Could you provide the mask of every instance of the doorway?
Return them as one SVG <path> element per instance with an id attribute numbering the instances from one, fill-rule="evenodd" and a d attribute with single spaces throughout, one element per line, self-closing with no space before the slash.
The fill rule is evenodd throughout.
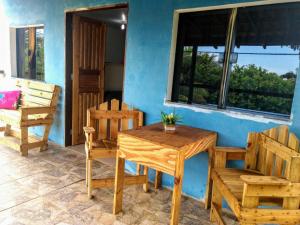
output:
<path id="1" fill-rule="evenodd" d="M 108 7 L 66 13 L 66 113 L 65 145 L 67 146 L 80 144 L 84 143 L 84 137 L 83 128 L 86 124 L 86 113 L 88 108 L 96 106 L 104 102 L 115 98 L 122 101 L 123 95 L 123 87 L 127 21 L 128 9 L 127 5 L 122 4 Z"/>

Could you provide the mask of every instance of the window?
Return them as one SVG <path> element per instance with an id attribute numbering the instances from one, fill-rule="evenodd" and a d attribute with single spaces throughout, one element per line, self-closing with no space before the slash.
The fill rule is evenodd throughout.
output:
<path id="1" fill-rule="evenodd" d="M 258 111 L 289 116 L 291 112 L 292 103 L 299 64 L 300 32 L 297 28 L 300 24 L 300 3 L 290 3 L 286 4 L 280 4 L 239 8 L 188 13 L 179 14 L 179 22 L 174 73 L 172 95 L 172 101 L 215 106 L 222 109 L 238 109 Z"/>
<path id="2" fill-rule="evenodd" d="M 16 49 L 17 71 L 17 76 L 23 78 L 40 80 L 44 80 L 44 27 L 31 27 L 29 28 L 16 28 Z"/>

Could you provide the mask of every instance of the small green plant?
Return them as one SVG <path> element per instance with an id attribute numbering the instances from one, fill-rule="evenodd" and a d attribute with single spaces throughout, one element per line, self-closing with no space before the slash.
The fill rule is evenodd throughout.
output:
<path id="1" fill-rule="evenodd" d="M 174 125 L 179 122 L 181 121 L 181 117 L 178 115 L 174 113 L 166 114 L 168 113 L 162 112 L 161 113 L 161 119 L 163 124 L 166 125 Z"/>

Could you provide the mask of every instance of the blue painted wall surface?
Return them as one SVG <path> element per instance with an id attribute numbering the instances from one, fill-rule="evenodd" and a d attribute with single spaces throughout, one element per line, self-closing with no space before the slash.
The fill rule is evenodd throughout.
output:
<path id="1" fill-rule="evenodd" d="M 138 108 L 146 113 L 146 125 L 160 120 L 160 110 L 168 111 L 173 109 L 163 105 L 166 97 L 173 21 L 173 12 L 177 9 L 244 2 L 236 0 L 213 0 L 209 1 L 203 0 L 129 0 L 129 11 L 128 26 L 124 93 L 126 102 Z M 97 6 L 115 3 L 122 3 L 124 1 L 102 0 L 8 0 L 2 0 L 12 25 L 45 24 L 45 61 L 46 81 L 60 85 L 64 93 L 65 76 L 65 62 L 64 55 L 65 45 L 64 41 L 65 31 L 64 11 L 75 8 Z M 218 145 L 245 146 L 248 131 L 260 131 L 278 124 L 261 122 L 252 120 L 235 118 L 219 112 L 205 113 L 182 108 L 176 110 L 183 118 L 184 124 L 217 131 L 219 135 Z M 187 161 L 185 167 L 183 191 L 187 194 L 199 199 L 204 197 L 207 173 L 207 154 L 203 153 Z M 59 112 L 51 133 L 50 138 L 60 144 L 64 144 L 64 94 L 61 94 Z M 298 77 L 292 113 L 291 128 L 300 136 L 300 85 Z M 172 187 L 173 179 L 169 176 L 163 176 L 163 184 Z M 131 164 L 127 164 L 127 168 L 133 171 L 135 167 Z"/>

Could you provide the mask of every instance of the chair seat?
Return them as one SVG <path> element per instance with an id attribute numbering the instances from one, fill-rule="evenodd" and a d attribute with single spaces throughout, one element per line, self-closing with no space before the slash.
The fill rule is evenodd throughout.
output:
<path id="1" fill-rule="evenodd" d="M 242 200 L 244 184 L 240 177 L 242 175 L 262 175 L 260 173 L 244 170 L 240 169 L 222 168 L 217 168 L 213 170 L 215 174 L 214 179 L 219 179 L 227 186 L 230 191 L 239 202 L 243 201 Z"/>

